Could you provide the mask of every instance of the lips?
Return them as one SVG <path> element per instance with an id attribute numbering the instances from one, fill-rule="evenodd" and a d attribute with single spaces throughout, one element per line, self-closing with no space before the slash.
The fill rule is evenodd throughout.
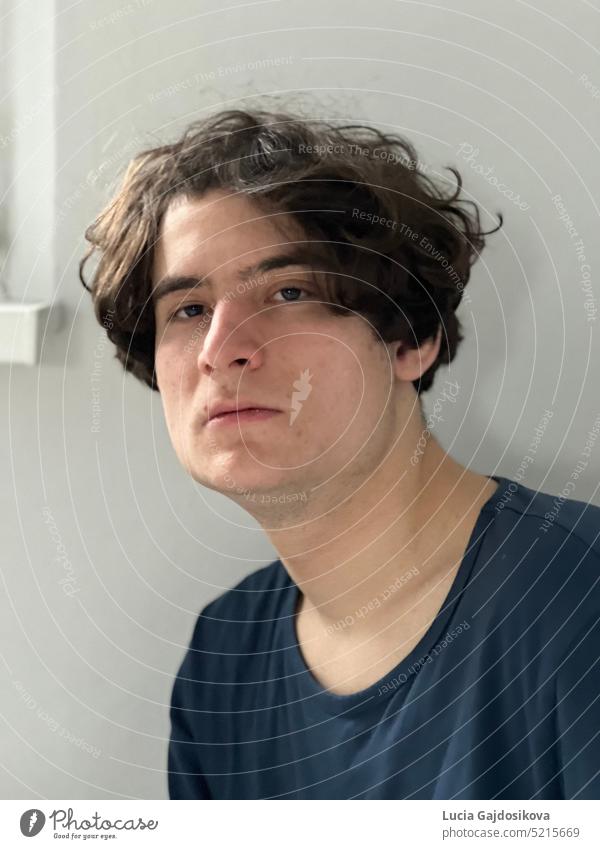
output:
<path id="1" fill-rule="evenodd" d="M 234 415 L 247 411 L 257 412 L 262 411 L 267 411 L 274 412 L 268 408 L 251 407 L 249 408 L 239 408 L 235 410 L 227 411 L 212 415 L 209 420 L 211 420 L 214 418 L 221 418 L 225 416 Z"/>
<path id="2" fill-rule="evenodd" d="M 209 415 L 206 420 L 207 422 L 219 416 L 234 413 L 240 413 L 246 410 L 268 411 L 275 412 L 280 412 L 274 408 L 257 403 L 248 402 L 236 404 L 228 403 L 214 403 L 210 405 Z"/>

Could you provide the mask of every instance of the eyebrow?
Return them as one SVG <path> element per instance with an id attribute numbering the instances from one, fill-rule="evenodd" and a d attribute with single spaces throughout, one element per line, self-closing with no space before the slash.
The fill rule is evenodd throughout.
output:
<path id="1" fill-rule="evenodd" d="M 310 263 L 307 258 L 299 254 L 290 253 L 270 256 L 263 259 L 257 263 L 240 269 L 238 273 L 239 280 L 245 280 L 256 275 L 263 274 L 273 270 L 295 265 L 310 267 Z M 185 275 L 164 276 L 155 287 L 152 297 L 155 305 L 162 299 L 174 292 L 206 287 L 211 287 L 212 283 L 210 276 L 200 277 Z"/>

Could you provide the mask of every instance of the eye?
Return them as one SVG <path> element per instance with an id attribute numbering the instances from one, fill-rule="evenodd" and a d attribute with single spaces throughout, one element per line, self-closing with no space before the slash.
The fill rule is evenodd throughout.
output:
<path id="1" fill-rule="evenodd" d="M 275 294 L 279 294 L 281 292 L 303 292 L 310 296 L 311 292 L 307 290 L 300 287 L 295 287 L 291 286 L 289 287 L 285 287 L 278 290 Z M 290 301 L 285 302 L 293 302 L 298 299 L 294 298 Z"/>
<path id="2" fill-rule="evenodd" d="M 186 304 L 179 308 L 170 316 L 170 320 L 177 319 L 179 318 L 178 314 L 183 310 L 187 310 L 196 309 L 198 310 L 203 309 L 203 305 L 191 303 L 190 304 Z M 186 318 L 192 318 L 197 317 L 200 313 L 197 313 L 191 316 L 187 314 Z"/>
<path id="3" fill-rule="evenodd" d="M 204 306 L 199 304 L 189 303 L 181 306 L 170 315 L 169 320 L 183 320 L 200 317 L 201 313 L 199 311 L 192 314 L 186 313 L 183 315 L 179 315 L 182 311 L 191 310 L 203 310 Z M 275 294 L 284 293 L 304 293 L 310 297 L 312 293 L 306 288 L 289 286 L 281 288 L 275 292 Z M 284 301 L 288 303 L 292 303 L 298 300 L 298 298 L 294 297 L 289 300 Z"/>

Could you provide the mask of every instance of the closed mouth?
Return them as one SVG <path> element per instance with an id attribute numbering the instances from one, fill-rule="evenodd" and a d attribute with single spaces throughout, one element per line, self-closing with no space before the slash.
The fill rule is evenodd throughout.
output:
<path id="1" fill-rule="evenodd" d="M 240 408 L 236 410 L 227 411 L 212 415 L 208 422 L 220 419 L 237 417 L 241 414 L 246 413 L 274 413 L 281 412 L 272 408 L 252 407 L 247 407 L 245 408 Z"/>

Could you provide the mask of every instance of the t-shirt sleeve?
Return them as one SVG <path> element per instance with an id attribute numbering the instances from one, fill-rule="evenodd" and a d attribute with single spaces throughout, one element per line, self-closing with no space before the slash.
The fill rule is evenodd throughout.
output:
<path id="1" fill-rule="evenodd" d="M 557 690 L 557 730 L 561 777 L 565 799 L 600 799 L 600 610 L 595 620 L 589 621 L 570 647 L 556 674 Z"/>
<path id="2" fill-rule="evenodd" d="M 202 772 L 199 757 L 201 746 L 196 740 L 194 730 L 199 727 L 202 714 L 197 712 L 198 707 L 193 702 L 194 683 L 198 667 L 197 659 L 199 655 L 191 649 L 198 647 L 198 637 L 202 615 L 201 613 L 197 621 L 189 648 L 177 674 L 172 690 L 170 711 L 171 731 L 168 752 L 168 790 L 170 800 L 212 799 L 207 782 Z"/>

